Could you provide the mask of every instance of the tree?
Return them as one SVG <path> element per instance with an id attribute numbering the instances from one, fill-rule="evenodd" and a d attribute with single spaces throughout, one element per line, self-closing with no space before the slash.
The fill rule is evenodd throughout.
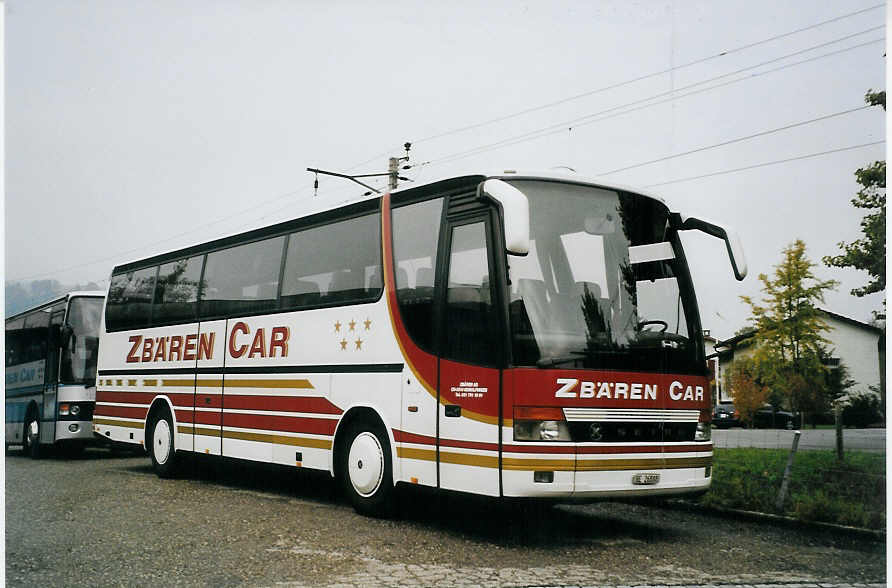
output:
<path id="1" fill-rule="evenodd" d="M 754 416 L 757 410 L 763 406 L 768 399 L 769 389 L 761 382 L 756 363 L 752 358 L 743 358 L 734 361 L 725 374 L 725 389 L 733 391 L 734 405 L 740 416 L 741 421 L 752 426 Z"/>
<path id="2" fill-rule="evenodd" d="M 834 267 L 849 267 L 868 272 L 870 279 L 865 286 L 850 290 L 854 296 L 862 297 L 872 293 L 885 291 L 886 241 L 886 161 L 877 161 L 872 164 L 855 172 L 856 180 L 862 187 L 851 201 L 854 206 L 868 211 L 861 222 L 862 238 L 848 244 L 841 242 L 837 245 L 844 252 L 840 255 L 823 257 L 823 261 L 826 265 Z M 865 97 L 865 102 L 872 105 L 880 105 L 885 110 L 885 92 L 874 92 L 870 89 Z M 885 298 L 883 302 L 885 308 Z"/>
<path id="3" fill-rule="evenodd" d="M 805 242 L 797 240 L 783 250 L 781 261 L 776 267 L 772 278 L 762 273 L 758 277 L 763 284 L 762 290 L 764 301 L 761 305 L 748 296 L 741 297 L 752 309 L 750 323 L 756 330 L 755 338 L 757 346 L 754 357 L 759 376 L 762 382 L 772 388 L 772 393 L 782 396 L 792 410 L 807 411 L 817 410 L 824 404 L 826 385 L 820 354 L 822 346 L 830 343 L 821 334 L 829 328 L 822 321 L 816 304 L 823 301 L 825 292 L 836 287 L 837 282 L 833 280 L 819 280 L 811 270 L 817 265 L 807 258 Z"/>

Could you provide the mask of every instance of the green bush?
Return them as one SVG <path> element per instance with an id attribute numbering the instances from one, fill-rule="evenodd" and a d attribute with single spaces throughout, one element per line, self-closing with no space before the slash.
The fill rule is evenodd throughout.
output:
<path id="1" fill-rule="evenodd" d="M 783 510 L 778 513 L 775 504 L 789 452 L 784 450 L 758 449 L 741 449 L 716 449 L 711 490 L 700 500 L 704 505 L 789 515 L 804 520 L 825 522 L 877 529 L 885 529 L 885 455 L 862 452 L 846 452 L 844 462 L 837 462 L 834 451 L 801 451 L 796 454 L 792 469 L 788 496 Z"/>
<path id="2" fill-rule="evenodd" d="M 862 428 L 882 420 L 881 411 L 881 402 L 879 396 L 871 392 L 863 392 L 849 395 L 843 410 L 843 421 L 844 425 Z"/>

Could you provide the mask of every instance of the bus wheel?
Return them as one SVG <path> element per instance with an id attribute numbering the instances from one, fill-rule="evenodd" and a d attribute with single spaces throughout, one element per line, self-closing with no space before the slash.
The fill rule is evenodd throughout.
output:
<path id="1" fill-rule="evenodd" d="M 40 459 L 40 422 L 38 416 L 32 412 L 29 415 L 25 423 L 23 438 L 23 454 L 29 456 L 33 459 Z"/>
<path id="2" fill-rule="evenodd" d="M 342 447 L 340 459 L 340 470 L 342 483 L 356 511 L 366 516 L 383 517 L 391 516 L 394 512 L 395 503 L 392 476 L 392 463 L 389 444 L 382 427 L 358 422 L 352 425 L 347 433 L 346 442 Z"/>
<path id="3" fill-rule="evenodd" d="M 173 429 L 172 420 L 168 411 L 157 411 L 149 429 L 149 439 L 151 446 L 149 452 L 155 472 L 160 478 L 171 478 L 177 473 L 178 457 L 174 448 Z"/>

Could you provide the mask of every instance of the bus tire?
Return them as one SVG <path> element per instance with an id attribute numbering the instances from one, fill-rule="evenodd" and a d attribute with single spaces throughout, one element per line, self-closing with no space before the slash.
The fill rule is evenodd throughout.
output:
<path id="1" fill-rule="evenodd" d="M 361 421 L 350 423 L 339 457 L 341 482 L 355 510 L 362 515 L 374 517 L 388 517 L 393 515 L 395 510 L 395 501 L 392 471 L 392 460 L 388 438 L 382 426 Z"/>
<path id="2" fill-rule="evenodd" d="M 155 473 L 161 478 L 171 478 L 176 475 L 179 463 L 179 457 L 174 447 L 173 426 L 172 419 L 168 410 L 163 409 L 155 412 L 149 428 L 148 440 L 150 444 L 149 452 Z"/>
<path id="3" fill-rule="evenodd" d="M 32 410 L 28 415 L 25 421 L 23 435 L 23 454 L 33 459 L 38 459 L 41 457 L 40 446 L 40 421 L 37 412 Z"/>

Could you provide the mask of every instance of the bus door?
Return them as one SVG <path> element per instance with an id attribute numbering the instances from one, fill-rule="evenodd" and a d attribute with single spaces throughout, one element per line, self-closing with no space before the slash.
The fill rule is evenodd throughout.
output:
<path id="1" fill-rule="evenodd" d="M 224 356 L 223 349 L 226 332 L 227 321 L 223 320 L 203 321 L 199 324 L 199 330 L 197 339 L 194 405 L 194 452 L 212 455 L 222 455 L 222 417 L 224 374 Z"/>
<path id="2" fill-rule="evenodd" d="M 57 406 L 60 360 L 60 354 L 63 342 L 61 338 L 65 314 L 65 305 L 59 305 L 50 310 L 47 350 L 47 360 L 45 370 L 45 384 L 43 415 L 45 419 L 50 419 L 54 421 L 57 419 Z M 49 443 L 55 441 L 55 427 L 44 427 L 41 434 L 42 437 L 47 430 L 48 437 L 43 441 Z"/>
<path id="3" fill-rule="evenodd" d="M 487 211 L 447 218 L 444 253 L 439 261 L 438 272 L 445 287 L 440 290 L 439 336 L 440 344 L 438 395 L 438 468 L 440 488 L 492 495 L 499 495 L 499 439 L 500 361 L 502 340 L 499 315 L 498 291 L 492 280 L 494 264 L 491 213 Z"/>

